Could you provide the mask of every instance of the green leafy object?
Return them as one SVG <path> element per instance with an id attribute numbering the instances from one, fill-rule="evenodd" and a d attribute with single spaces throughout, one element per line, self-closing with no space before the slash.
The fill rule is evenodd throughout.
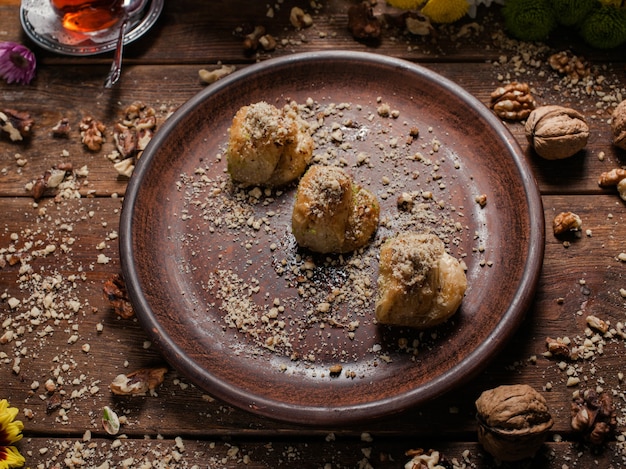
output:
<path id="1" fill-rule="evenodd" d="M 583 19 L 598 5 L 597 0 L 552 0 L 552 6 L 556 20 L 560 24 L 566 26 L 573 26 L 582 22 Z"/>
<path id="2" fill-rule="evenodd" d="M 608 6 L 603 6 L 593 10 L 583 22 L 580 27 L 580 35 L 590 46 L 602 49 L 609 49 L 617 47 L 626 42 L 626 9 L 620 9 Z"/>
<path id="3" fill-rule="evenodd" d="M 546 39 L 555 27 L 557 22 L 549 0 L 508 0 L 503 7 L 502 12 L 504 17 L 506 30 L 513 36 L 518 39 L 526 41 L 541 41 Z"/>
<path id="4" fill-rule="evenodd" d="M 105 406 L 103 409 L 102 420 L 103 427 L 108 434 L 114 435 L 118 433 L 120 428 L 120 424 L 119 419 L 116 413 L 109 407 Z"/>

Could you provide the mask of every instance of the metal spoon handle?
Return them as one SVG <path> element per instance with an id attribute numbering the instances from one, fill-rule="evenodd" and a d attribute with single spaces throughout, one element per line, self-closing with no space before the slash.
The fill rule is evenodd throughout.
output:
<path id="1" fill-rule="evenodd" d="M 105 88 L 111 88 L 119 80 L 121 73 L 121 69 L 123 50 L 125 36 L 129 23 L 129 18 L 126 14 L 121 24 L 113 61 L 111 68 L 105 80 L 104 85 Z"/>

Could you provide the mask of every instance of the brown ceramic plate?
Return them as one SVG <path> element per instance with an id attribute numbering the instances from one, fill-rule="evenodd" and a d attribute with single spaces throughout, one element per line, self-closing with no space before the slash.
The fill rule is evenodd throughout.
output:
<path id="1" fill-rule="evenodd" d="M 486 107 L 454 83 L 426 69 L 404 61 L 367 53 L 321 52 L 294 55 L 255 64 L 215 83 L 183 105 L 160 129 L 138 163 L 127 190 L 121 221 L 121 261 L 132 302 L 143 327 L 171 365 L 206 392 L 234 406 L 277 419 L 304 424 L 344 424 L 389 415 L 427 402 L 476 375 L 515 333 L 532 301 L 543 258 L 544 226 L 541 200 L 529 167 L 512 135 Z M 290 229 L 295 186 L 280 191 L 244 190 L 231 185 L 222 156 L 232 118 L 240 107 L 263 100 L 280 106 L 292 100 L 304 106 L 301 114 L 315 127 L 317 164 L 338 164 L 380 198 L 382 223 L 372 243 L 363 252 L 340 256 L 316 256 L 298 248 Z M 445 239 L 448 250 L 467 264 L 468 289 L 460 310 L 444 325 L 425 332 L 377 325 L 373 317 L 380 242 L 402 230 L 434 231 Z M 487 195 L 484 208 L 475 199 L 480 194 Z M 416 128 L 420 136 L 411 141 Z"/>

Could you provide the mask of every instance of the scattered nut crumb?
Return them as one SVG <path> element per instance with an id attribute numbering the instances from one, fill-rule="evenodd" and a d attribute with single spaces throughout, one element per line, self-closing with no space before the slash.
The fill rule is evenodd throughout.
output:
<path id="1" fill-rule="evenodd" d="M 200 69 L 198 73 L 201 81 L 206 84 L 211 84 L 224 77 L 232 73 L 236 70 L 235 66 L 222 65 L 220 68 L 216 69 L 210 71 L 206 69 Z"/>

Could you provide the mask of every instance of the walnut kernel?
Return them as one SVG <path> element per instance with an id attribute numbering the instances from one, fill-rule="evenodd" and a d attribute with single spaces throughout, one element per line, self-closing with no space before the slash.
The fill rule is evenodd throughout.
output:
<path id="1" fill-rule="evenodd" d="M 601 187 L 608 187 L 613 186 L 618 184 L 621 180 L 626 179 L 626 169 L 620 168 L 616 168 L 606 172 L 601 173 L 598 183 Z"/>
<path id="2" fill-rule="evenodd" d="M 613 404 L 610 394 L 604 392 L 598 393 L 595 390 L 587 389 L 575 397 L 571 405 L 571 425 L 574 430 L 583 434 L 584 439 L 590 443 L 597 446 L 602 445 L 613 433 L 617 423 L 616 411 Z"/>
<path id="3" fill-rule="evenodd" d="M 129 318 L 134 316 L 134 311 L 130 302 L 125 284 L 120 274 L 116 274 L 104 283 L 103 290 L 114 310 L 117 315 L 125 319 Z"/>
<path id="4" fill-rule="evenodd" d="M 582 78 L 589 76 L 591 72 L 588 63 L 582 58 L 578 57 L 567 51 L 562 51 L 552 55 L 548 58 L 548 62 L 552 68 L 561 74 L 569 77 L 576 81 Z"/>
<path id="5" fill-rule="evenodd" d="M 104 139 L 104 132 L 106 128 L 104 124 L 87 115 L 81 122 L 79 126 L 82 142 L 90 151 L 99 151 L 103 145 Z"/>
<path id="6" fill-rule="evenodd" d="M 609 328 L 609 324 L 603 320 L 594 315 L 590 315 L 586 317 L 586 322 L 589 327 L 603 334 L 607 332 Z"/>
<path id="7" fill-rule="evenodd" d="M 205 69 L 200 69 L 198 73 L 200 79 L 203 83 L 207 84 L 211 84 L 220 79 L 232 73 L 236 70 L 235 66 L 222 65 L 220 68 L 216 69 L 210 71 Z"/>
<path id="8" fill-rule="evenodd" d="M 535 107 L 536 103 L 530 92 L 530 86 L 526 83 L 513 82 L 505 86 L 497 88 L 491 95 L 490 106 L 500 118 L 508 120 L 522 120 L 527 118 Z"/>
<path id="9" fill-rule="evenodd" d="M 8 134 L 11 141 L 20 141 L 29 136 L 31 132 L 34 121 L 28 113 L 11 109 L 3 109 L 0 113 L 0 129 Z"/>
<path id="10" fill-rule="evenodd" d="M 132 174 L 136 160 L 139 159 L 143 151 L 153 137 L 157 124 L 156 111 L 151 107 L 145 105 L 144 103 L 137 101 L 126 108 L 123 120 L 116 123 L 114 127 L 113 137 L 117 149 L 121 157 L 122 161 L 117 162 L 115 166 L 119 174 L 128 177 Z"/>
<path id="11" fill-rule="evenodd" d="M 168 369 L 164 367 L 146 368 L 139 369 L 127 375 L 122 374 L 118 375 L 110 385 L 111 393 L 118 395 L 130 395 L 145 394 L 149 392 L 153 392 L 159 385 L 163 383 L 165 374 L 167 373 Z"/>
<path id="12" fill-rule="evenodd" d="M 485 194 L 481 194 L 475 197 L 475 201 L 481 208 L 486 206 L 487 202 L 487 195 Z"/>
<path id="13" fill-rule="evenodd" d="M 364 1 L 358 4 L 350 6 L 348 13 L 348 28 L 354 38 L 358 40 L 378 40 L 380 37 L 382 28 L 381 23 L 378 18 L 374 15 L 370 2 Z"/>
<path id="14" fill-rule="evenodd" d="M 421 36 L 426 36 L 432 34 L 434 30 L 429 18 L 417 12 L 410 11 L 406 14 L 405 21 L 405 26 L 407 30 L 410 34 Z"/>
<path id="15" fill-rule="evenodd" d="M 446 466 L 442 465 L 444 461 L 439 452 L 431 449 L 426 452 L 422 449 L 415 450 L 408 450 L 405 455 L 413 458 L 405 464 L 404 469 L 445 469 Z"/>
<path id="16" fill-rule="evenodd" d="M 266 34 L 266 30 L 264 26 L 258 25 L 248 34 L 244 37 L 243 46 L 246 51 L 250 52 L 257 51 L 259 44 L 259 38 Z"/>
<path id="17" fill-rule="evenodd" d="M 310 14 L 304 12 L 301 8 L 297 7 L 293 7 L 290 12 L 290 22 L 295 28 L 300 29 L 306 28 L 311 26 L 314 23 Z"/>
<path id="18" fill-rule="evenodd" d="M 259 44 L 264 51 L 272 51 L 276 48 L 277 44 L 276 40 L 273 36 L 269 34 L 265 34 L 259 38 Z"/>
<path id="19" fill-rule="evenodd" d="M 68 118 L 61 118 L 52 128 L 52 133 L 53 137 L 58 138 L 65 138 L 69 137 L 69 135 L 71 128 Z"/>
<path id="20" fill-rule="evenodd" d="M 582 225 L 582 221 L 580 217 L 576 214 L 572 212 L 561 212 L 554 218 L 553 223 L 553 231 L 555 236 L 563 235 L 564 234 L 570 232 L 580 231 Z"/>
<path id="21" fill-rule="evenodd" d="M 546 346 L 548 351 L 552 356 L 566 358 L 571 358 L 571 352 L 569 347 L 563 340 L 559 338 L 555 339 L 548 337 L 546 340 Z"/>

